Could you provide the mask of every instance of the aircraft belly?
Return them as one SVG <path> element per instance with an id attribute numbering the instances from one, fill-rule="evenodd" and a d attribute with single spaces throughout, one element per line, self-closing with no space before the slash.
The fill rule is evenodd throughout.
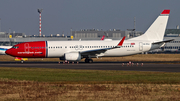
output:
<path id="1" fill-rule="evenodd" d="M 60 57 L 64 56 L 64 52 L 63 52 L 59 50 L 48 50 L 48 56 L 46 57 Z"/>

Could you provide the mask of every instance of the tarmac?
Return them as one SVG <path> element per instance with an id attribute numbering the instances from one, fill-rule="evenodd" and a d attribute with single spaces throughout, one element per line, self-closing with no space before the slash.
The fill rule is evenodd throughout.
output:
<path id="1" fill-rule="evenodd" d="M 178 62 L 173 63 L 161 62 L 154 62 L 156 63 L 150 62 L 136 62 L 132 63 L 124 62 L 126 63 L 120 62 L 102 62 L 86 63 L 82 62 L 78 63 L 69 63 L 47 62 L 31 62 L 29 61 L 22 63 L 18 61 L 14 62 L 15 61 L 9 62 L 3 62 L 1 61 L 0 63 L 0 67 L 8 67 L 15 68 L 13 67 L 30 68 L 45 68 L 62 69 L 72 69 L 89 70 L 113 70 L 130 71 L 146 71 L 163 72 L 180 72 L 180 63 Z"/>

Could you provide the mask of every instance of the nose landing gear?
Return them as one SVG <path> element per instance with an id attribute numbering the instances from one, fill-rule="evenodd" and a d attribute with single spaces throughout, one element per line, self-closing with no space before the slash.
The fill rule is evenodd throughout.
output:
<path id="1" fill-rule="evenodd" d="M 21 61 L 22 65 L 24 62 L 22 59 Z"/>

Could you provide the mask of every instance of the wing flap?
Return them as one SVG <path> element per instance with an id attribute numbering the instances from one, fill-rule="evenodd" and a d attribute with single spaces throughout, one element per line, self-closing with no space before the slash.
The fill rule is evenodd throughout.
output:
<path id="1" fill-rule="evenodd" d="M 110 49 L 113 49 L 111 48 L 106 48 L 102 49 L 99 49 L 91 50 L 80 52 L 82 55 L 93 55 L 103 53 Z"/>

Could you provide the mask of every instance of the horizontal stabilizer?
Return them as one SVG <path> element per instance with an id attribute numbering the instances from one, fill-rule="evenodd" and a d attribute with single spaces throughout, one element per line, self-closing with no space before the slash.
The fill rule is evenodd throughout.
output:
<path id="1" fill-rule="evenodd" d="M 153 43 L 151 44 L 156 44 L 165 43 L 175 40 L 173 39 L 169 39 L 171 40 L 166 40 L 158 42 Z"/>

